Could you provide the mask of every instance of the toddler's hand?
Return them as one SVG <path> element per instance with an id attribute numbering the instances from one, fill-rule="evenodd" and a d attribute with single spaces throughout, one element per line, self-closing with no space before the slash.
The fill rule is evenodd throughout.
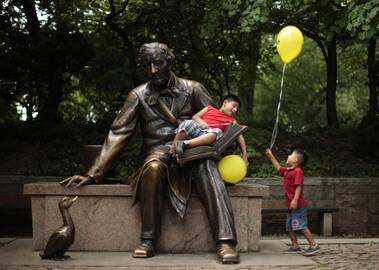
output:
<path id="1" fill-rule="evenodd" d="M 208 124 L 207 123 L 203 121 L 203 122 L 199 124 L 200 128 L 206 129 L 207 127 L 208 129 Z"/>
<path id="2" fill-rule="evenodd" d="M 290 204 L 290 209 L 297 209 L 298 206 L 298 202 L 296 200 L 292 200 Z"/>
<path id="3" fill-rule="evenodd" d="M 267 148 L 265 153 L 268 157 L 272 156 L 272 152 L 271 149 Z"/>

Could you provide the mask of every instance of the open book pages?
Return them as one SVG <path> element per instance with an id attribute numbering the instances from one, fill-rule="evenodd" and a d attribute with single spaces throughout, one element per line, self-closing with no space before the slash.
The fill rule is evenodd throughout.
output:
<path id="1" fill-rule="evenodd" d="M 208 157 L 217 158 L 237 139 L 237 137 L 247 131 L 248 127 L 243 125 L 240 125 L 236 123 L 231 123 L 226 129 L 222 137 L 218 140 L 213 145 L 205 146 L 201 146 L 193 148 L 186 149 L 182 155 L 177 160 L 180 165 L 182 165 L 187 162 L 204 158 L 210 158 Z"/>

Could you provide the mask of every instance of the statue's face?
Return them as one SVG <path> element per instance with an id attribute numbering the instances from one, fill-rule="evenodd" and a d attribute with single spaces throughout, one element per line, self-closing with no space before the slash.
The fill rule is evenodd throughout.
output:
<path id="1" fill-rule="evenodd" d="M 164 54 L 160 48 L 153 48 L 146 50 L 142 58 L 143 67 L 149 78 L 151 84 L 158 89 L 162 89 L 166 87 L 170 77 L 170 65 L 167 61 Z"/>

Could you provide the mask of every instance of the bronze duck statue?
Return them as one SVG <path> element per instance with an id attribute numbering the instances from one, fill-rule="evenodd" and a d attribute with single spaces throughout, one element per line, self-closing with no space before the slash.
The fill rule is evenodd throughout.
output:
<path id="1" fill-rule="evenodd" d="M 62 215 L 63 222 L 63 226 L 59 228 L 54 232 L 53 232 L 48 241 L 44 251 L 39 255 L 43 259 L 52 259 L 63 260 L 69 258 L 69 256 L 64 256 L 64 254 L 74 241 L 75 237 L 75 227 L 72 220 L 71 216 L 68 210 L 78 197 L 71 198 L 66 196 L 59 202 L 59 209 Z"/>

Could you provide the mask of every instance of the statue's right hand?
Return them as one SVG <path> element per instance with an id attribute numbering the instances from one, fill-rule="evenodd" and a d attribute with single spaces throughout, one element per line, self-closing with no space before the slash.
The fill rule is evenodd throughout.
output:
<path id="1" fill-rule="evenodd" d="M 83 176 L 79 175 L 76 175 L 69 177 L 61 181 L 60 182 L 61 185 L 65 185 L 67 187 L 74 185 L 77 187 L 80 187 L 84 185 L 87 185 L 93 182 L 93 178 L 92 177 L 87 175 Z"/>

